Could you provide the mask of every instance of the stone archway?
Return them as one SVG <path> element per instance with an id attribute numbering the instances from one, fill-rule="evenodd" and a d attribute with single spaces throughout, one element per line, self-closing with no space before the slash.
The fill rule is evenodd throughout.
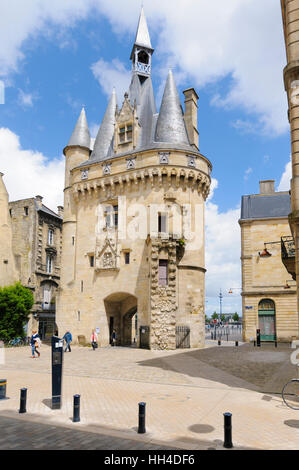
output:
<path id="1" fill-rule="evenodd" d="M 135 330 L 133 320 L 137 312 L 137 298 L 132 294 L 121 292 L 110 294 L 104 301 L 106 310 L 110 345 L 111 343 L 111 335 L 114 328 L 117 335 L 117 346 L 130 346 L 134 341 L 133 333 Z"/>

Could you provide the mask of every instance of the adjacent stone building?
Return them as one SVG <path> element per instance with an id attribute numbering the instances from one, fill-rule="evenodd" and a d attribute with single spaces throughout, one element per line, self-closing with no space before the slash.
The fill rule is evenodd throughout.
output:
<path id="1" fill-rule="evenodd" d="M 261 329 L 261 341 L 288 341 L 298 337 L 298 320 L 296 290 L 296 284 L 286 269 L 282 261 L 282 249 L 292 241 L 291 231 L 288 222 L 288 216 L 291 204 L 289 192 L 275 192 L 273 180 L 260 182 L 260 194 L 242 196 L 241 216 L 239 223 L 241 227 L 242 296 L 243 314 L 243 330 L 244 340 L 256 339 L 256 330 Z"/>
<path id="2" fill-rule="evenodd" d="M 172 72 L 169 72 L 159 112 L 157 111 L 151 77 L 152 47 L 145 16 L 142 8 L 132 55 L 132 80 L 120 109 L 117 105 L 116 92 L 112 94 L 92 150 L 86 115 L 83 108 L 70 140 L 64 151 L 66 159 L 61 285 L 58 298 L 57 321 L 60 334 L 71 328 L 74 341 L 88 342 L 93 328 L 99 330 L 100 346 L 109 346 L 112 330 L 116 330 L 119 345 L 129 345 L 136 340 L 139 347 L 158 349 L 174 349 L 178 347 L 200 347 L 204 345 L 205 270 L 204 245 L 204 223 L 205 201 L 209 193 L 211 165 L 208 159 L 199 152 L 197 122 L 197 94 L 192 87 L 185 91 L 185 114 L 182 107 Z"/>
<path id="3" fill-rule="evenodd" d="M 38 330 L 43 340 L 50 339 L 56 329 L 55 317 L 56 309 L 56 295 L 60 280 L 60 271 L 62 240 L 62 223 L 63 207 L 58 207 L 58 215 L 42 204 L 42 196 L 15 201 L 8 202 L 8 195 L 1 174 L 0 179 L 0 273 L 0 286 L 10 285 L 19 280 L 22 285 L 32 290 L 35 301 L 28 326 L 28 334 L 30 335 L 33 329 Z"/>
<path id="4" fill-rule="evenodd" d="M 299 271 L 299 170 L 299 0 L 281 0 L 284 35 L 285 40 L 287 64 L 283 72 L 285 89 L 287 94 L 288 102 L 288 117 L 290 125 L 291 139 L 292 169 L 291 192 L 291 205 L 290 212 L 288 217 L 293 239 L 293 243 L 290 250 L 285 250 L 284 257 L 285 264 L 289 272 L 297 282 L 297 291 L 298 293 Z M 297 293 L 297 309 L 299 313 L 299 297 Z"/>

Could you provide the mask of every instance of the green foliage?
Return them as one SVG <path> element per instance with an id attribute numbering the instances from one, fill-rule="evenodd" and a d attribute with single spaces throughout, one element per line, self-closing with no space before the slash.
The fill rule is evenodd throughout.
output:
<path id="1" fill-rule="evenodd" d="M 11 286 L 0 288 L 0 339 L 6 342 L 16 337 L 24 337 L 24 327 L 28 321 L 29 314 L 34 302 L 33 294 L 30 290 L 24 287 L 19 282 Z"/>
<path id="2" fill-rule="evenodd" d="M 216 319 L 217 320 L 219 316 L 218 315 L 215 311 L 212 316 L 212 319 L 215 320 Z"/>
<path id="3" fill-rule="evenodd" d="M 232 317 L 234 321 L 239 321 L 239 318 L 240 320 L 238 313 L 237 315 L 237 311 L 233 316 L 234 317 Z"/>

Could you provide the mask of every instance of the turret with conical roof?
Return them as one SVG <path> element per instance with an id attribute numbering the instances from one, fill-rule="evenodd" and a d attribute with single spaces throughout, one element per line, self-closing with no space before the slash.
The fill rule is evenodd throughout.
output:
<path id="1" fill-rule="evenodd" d="M 182 108 L 173 75 L 170 69 L 168 76 L 163 96 L 158 120 L 155 135 L 155 140 L 158 142 L 166 142 L 176 144 L 189 145 L 189 142 L 185 125 Z"/>
<path id="2" fill-rule="evenodd" d="M 88 126 L 88 124 L 84 107 L 83 107 L 75 127 L 68 144 L 66 148 L 71 147 L 76 147 L 74 146 L 85 148 L 89 150 L 90 148 L 90 134 Z M 64 148 L 64 152 L 65 154 L 65 150 Z"/>
<path id="3" fill-rule="evenodd" d="M 115 121 L 115 117 L 117 102 L 116 92 L 114 88 L 110 99 L 102 122 L 96 138 L 93 151 L 90 158 L 91 161 L 101 161 L 106 159 L 108 155 L 112 153 L 112 143 L 114 132 Z"/>

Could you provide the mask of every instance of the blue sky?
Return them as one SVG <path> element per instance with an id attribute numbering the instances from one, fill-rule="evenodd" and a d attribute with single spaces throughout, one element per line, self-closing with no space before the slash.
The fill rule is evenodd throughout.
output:
<path id="1" fill-rule="evenodd" d="M 225 5 L 219 0 L 210 5 L 208 0 L 168 0 L 163 2 L 143 0 L 154 49 L 152 77 L 159 107 L 167 70 L 172 67 L 183 104 L 183 89 L 194 86 L 199 94 L 199 120 L 200 150 L 212 162 L 215 190 L 207 205 L 207 312 L 220 308 L 217 294 L 221 287 L 225 295 L 223 305 L 223 311 L 240 311 L 240 296 L 226 296 L 229 287 L 240 287 L 240 230 L 237 224 L 241 195 L 259 192 L 260 179 L 275 179 L 278 187 L 290 158 L 290 143 L 286 99 L 282 78 L 285 57 L 279 1 L 264 0 L 262 5 L 256 0 L 228 0 Z M 130 0 L 126 2 L 102 0 L 64 0 L 63 5 L 57 0 L 13 0 L 4 7 L 0 23 L 0 77 L 5 83 L 5 104 L 0 105 L 0 169 L 4 174 L 11 200 L 31 196 L 40 193 L 44 196 L 44 203 L 53 209 L 62 202 L 63 166 L 62 150 L 67 144 L 83 104 L 85 106 L 88 121 L 93 134 L 101 122 L 109 94 L 115 85 L 120 103 L 130 74 L 130 58 L 140 11 L 140 1 Z M 227 227 L 220 238 L 213 237 L 220 227 Z M 288 189 L 288 174 L 286 174 L 280 189 Z M 8 25 L 14 22 L 14 35 L 8 35 Z M 228 254 L 228 249 L 233 246 L 236 254 Z M 213 15 L 217 8 L 221 15 Z"/>

